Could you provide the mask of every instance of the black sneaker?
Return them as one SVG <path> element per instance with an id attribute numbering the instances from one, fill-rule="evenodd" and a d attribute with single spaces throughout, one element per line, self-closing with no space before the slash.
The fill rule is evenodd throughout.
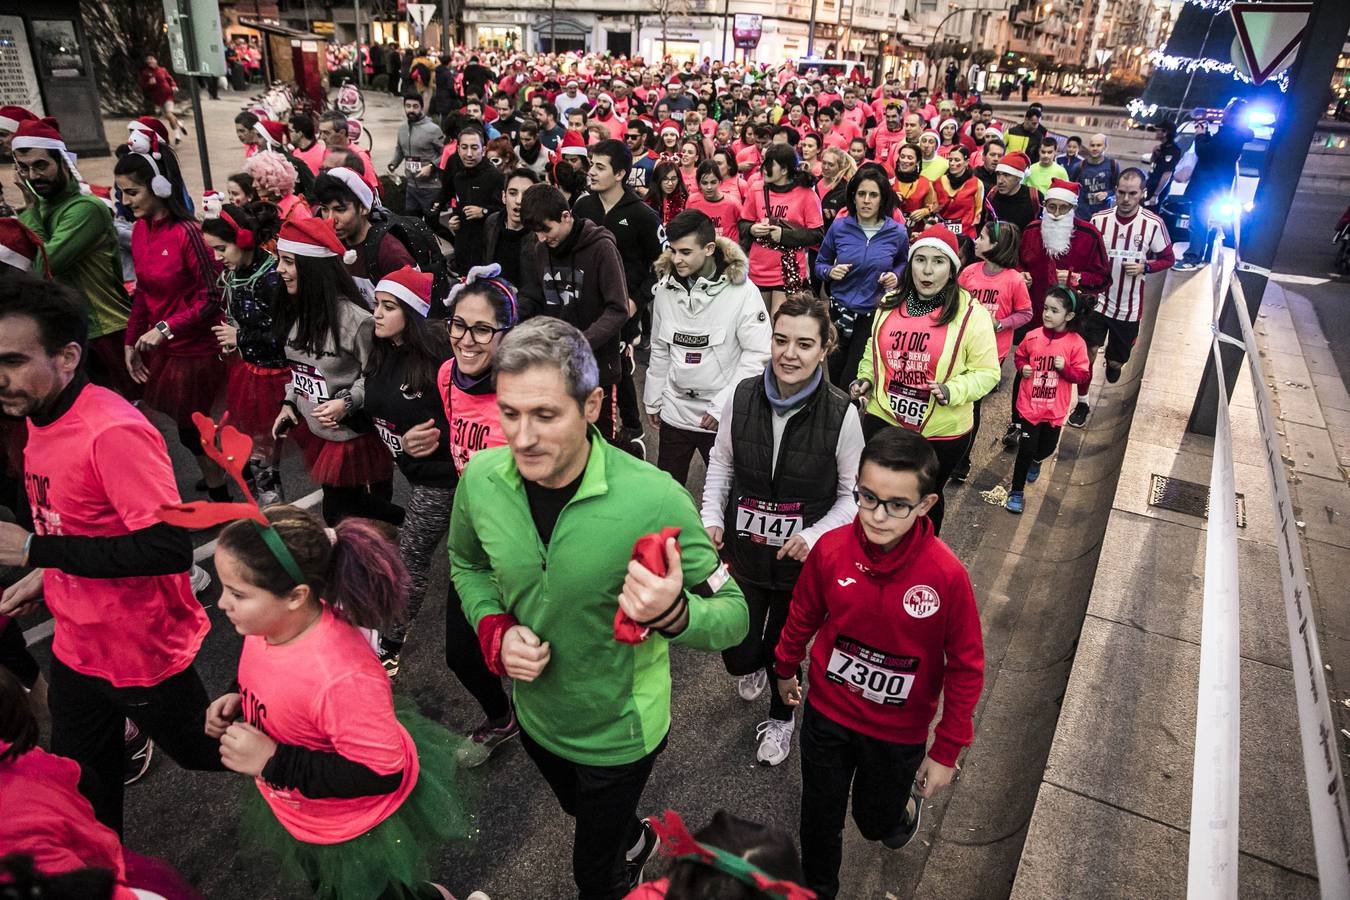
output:
<path id="1" fill-rule="evenodd" d="M 395 678 L 399 673 L 401 658 L 401 645 L 395 647 L 382 643 L 377 655 L 387 675 L 391 679 Z"/>
<path id="2" fill-rule="evenodd" d="M 637 887 L 642 881 L 643 873 L 646 864 L 660 845 L 660 840 L 649 820 L 644 818 L 641 823 L 643 831 L 644 843 L 642 850 L 633 858 L 626 860 L 625 866 L 630 890 Z"/>
<path id="3" fill-rule="evenodd" d="M 882 839 L 881 843 L 890 850 L 899 850 L 909 843 L 918 832 L 921 822 L 924 800 L 915 788 L 911 788 L 911 801 L 914 805 L 914 811 L 907 821 L 897 832 L 890 836 Z"/>
<path id="4" fill-rule="evenodd" d="M 1017 424 L 1014 422 L 1009 424 L 1007 430 L 1001 440 L 1005 451 L 1014 452 L 1017 450 L 1021 436 L 1021 431 Z"/>
<path id="5" fill-rule="evenodd" d="M 1108 364 L 1105 370 L 1105 380 L 1109 383 L 1117 383 L 1120 379 L 1123 367 L 1114 367 Z"/>
<path id="6" fill-rule="evenodd" d="M 645 461 L 647 457 L 647 449 L 644 442 L 642 428 L 623 428 L 621 435 L 621 448 L 632 455 Z"/>
<path id="7" fill-rule="evenodd" d="M 956 483 L 962 483 L 966 482 L 970 474 L 971 466 L 968 456 L 953 470 L 949 477 L 950 481 Z"/>
<path id="8" fill-rule="evenodd" d="M 1090 406 L 1085 402 L 1079 401 L 1069 416 L 1067 421 L 1070 426 L 1077 428 L 1084 428 L 1090 412 Z"/>
<path id="9" fill-rule="evenodd" d="M 153 741 L 141 732 L 133 722 L 126 720 L 124 735 L 124 785 L 130 785 L 141 779 L 150 768 L 154 748 Z"/>

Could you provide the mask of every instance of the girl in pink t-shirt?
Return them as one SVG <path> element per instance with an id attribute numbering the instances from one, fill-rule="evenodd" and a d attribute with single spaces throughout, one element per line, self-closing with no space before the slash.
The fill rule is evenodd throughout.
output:
<path id="1" fill-rule="evenodd" d="M 228 769 L 254 777 L 261 800 L 245 811 L 244 830 L 278 857 L 284 873 L 319 896 L 355 900 L 388 895 L 414 895 L 422 889 L 442 843 L 463 830 L 466 816 L 451 787 L 455 763 L 450 734 L 417 714 L 410 703 L 395 704 L 391 684 L 362 629 L 384 629 L 403 613 L 409 579 L 396 547 L 368 520 L 347 517 L 333 530 L 309 513 L 292 506 L 273 506 L 265 514 L 269 527 L 249 518 L 232 522 L 220 532 L 214 560 L 223 588 L 219 606 L 244 641 L 237 676 L 238 689 L 215 700 L 207 710 L 206 734 L 220 740 L 222 762 Z"/>
<path id="2" fill-rule="evenodd" d="M 1009 512 L 1019 514 L 1023 512 L 1025 483 L 1037 481 L 1042 462 L 1054 453 L 1074 395 L 1074 386 L 1085 387 L 1091 380 L 1091 369 L 1084 340 L 1076 331 L 1082 302 L 1074 290 L 1056 286 L 1048 292 L 1042 315 L 1042 326 L 1026 333 L 1013 356 L 1021 378 L 1016 397 L 1016 407 L 1022 432 L 1006 507 Z"/>
<path id="3" fill-rule="evenodd" d="M 739 222 L 741 211 L 741 205 L 736 198 L 723 192 L 721 185 L 722 181 L 717 163 L 710 160 L 700 164 L 698 170 L 697 194 L 690 198 L 686 208 L 702 211 L 712 219 L 719 233 L 732 241 L 739 241 Z"/>
<path id="4" fill-rule="evenodd" d="M 750 191 L 742 209 L 740 220 L 746 224 L 752 242 L 749 257 L 750 280 L 760 289 L 771 314 L 788 296 L 810 283 L 805 249 L 819 245 L 825 231 L 822 209 L 810 175 L 798 169 L 795 151 L 787 144 L 773 144 L 766 150 L 762 169 L 763 181 Z"/>

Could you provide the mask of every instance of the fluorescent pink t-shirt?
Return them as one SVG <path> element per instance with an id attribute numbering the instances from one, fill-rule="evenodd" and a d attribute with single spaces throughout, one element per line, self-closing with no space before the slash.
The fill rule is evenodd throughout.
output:
<path id="1" fill-rule="evenodd" d="M 692 196 L 686 205 L 686 209 L 697 209 L 712 218 L 720 234 L 734 241 L 739 240 L 739 221 L 741 217 L 741 205 L 732 197 L 724 193 L 721 200 L 714 202 L 706 200 L 701 192 Z"/>
<path id="2" fill-rule="evenodd" d="M 926 316 L 911 317 L 903 313 L 903 305 L 888 311 L 877 332 L 873 349 L 873 389 L 889 406 L 899 423 L 908 430 L 921 431 L 934 406 L 927 384 L 937 381 L 937 364 L 942 357 L 949 326 L 937 324 L 937 311 Z"/>
<path id="3" fill-rule="evenodd" d="M 120 395 L 99 386 L 85 386 L 70 409 L 50 425 L 39 427 L 29 421 L 25 461 L 25 484 L 36 534 L 105 537 L 120 536 L 161 523 L 157 513 L 161 505 L 180 503 L 173 471 L 161 433 Z M 152 686 L 190 666 L 210 625 L 202 606 L 193 595 L 188 574 L 89 579 L 47 568 L 44 575 L 44 599 L 54 619 L 53 654 L 76 672 L 110 681 L 116 687 Z"/>
<path id="4" fill-rule="evenodd" d="M 0 850 L 28 854 L 40 872 L 55 875 L 91 867 L 111 869 L 117 881 L 113 896 L 114 900 L 134 900 L 135 895 L 127 888 L 122 846 L 116 834 L 95 819 L 91 804 L 78 790 L 79 766 L 71 760 L 34 748 L 15 760 L 0 763 Z M 0 740 L 0 751 L 9 746 Z"/>
<path id="5" fill-rule="evenodd" d="M 403 771 L 401 787 L 389 794 L 351 798 L 309 799 L 297 790 L 275 788 L 260 777 L 255 780 L 264 798 L 285 829 L 299 841 L 315 844 L 334 844 L 357 837 L 385 820 L 398 809 L 416 784 L 419 760 L 411 737 L 395 717 L 390 681 L 366 637 L 355 627 L 336 618 L 326 605 L 319 623 L 291 643 L 271 646 L 263 636 L 246 635 L 237 673 L 245 720 L 278 742 L 312 750 L 334 752 L 383 776 Z"/>
<path id="6" fill-rule="evenodd" d="M 495 393 L 471 394 L 460 389 L 453 381 L 455 362 L 453 358 L 443 363 L 438 375 L 438 386 L 450 428 L 449 442 L 452 457 L 457 470 L 461 475 L 470 457 L 479 450 L 506 445 L 507 441 L 500 424 L 500 416 Z"/>
<path id="7" fill-rule="evenodd" d="M 958 277 L 958 283 L 970 293 L 972 299 L 982 303 L 997 323 L 1003 322 L 1020 310 L 1025 310 L 1026 317 L 1021 324 L 1030 319 L 1031 303 L 1025 280 L 1017 269 L 1006 268 L 992 276 L 985 273 L 985 263 L 978 262 L 965 268 Z M 995 334 L 999 360 L 1003 361 L 1011 349 L 1015 328 L 1004 324 Z"/>
<path id="8" fill-rule="evenodd" d="M 819 228 L 823 226 L 823 216 L 819 197 L 812 188 L 798 186 L 786 192 L 766 191 L 762 186 L 757 190 L 752 190 L 743 205 L 740 219 L 754 223 L 763 218 L 784 221 L 796 227 Z M 751 282 L 760 287 L 780 286 L 785 282 L 781 266 L 781 254 L 754 240 L 749 255 L 749 271 Z M 798 270 L 804 284 L 809 277 L 805 249 L 795 249 Z M 763 206 L 767 194 L 769 206 L 767 212 Z"/>
<path id="9" fill-rule="evenodd" d="M 1031 424 L 1047 423 L 1061 427 L 1067 417 L 1074 392 L 1073 386 L 1089 383 L 1091 376 L 1085 343 L 1081 336 L 1072 332 L 1048 333 L 1044 327 L 1038 327 L 1027 333 L 1014 353 L 1017 370 L 1029 364 L 1033 370 L 1032 376 L 1021 378 L 1016 404 L 1017 413 Z M 1052 362 L 1057 355 L 1065 359 L 1063 370 L 1056 370 Z"/>

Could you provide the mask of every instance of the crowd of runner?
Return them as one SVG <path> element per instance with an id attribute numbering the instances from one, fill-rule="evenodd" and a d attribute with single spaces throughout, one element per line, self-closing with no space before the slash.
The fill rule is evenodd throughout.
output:
<path id="1" fill-rule="evenodd" d="M 379 171 L 338 111 L 277 121 L 247 109 L 234 120 L 242 151 L 223 191 L 189 197 L 173 147 L 184 132 L 163 89 L 146 93 L 162 114 L 132 121 L 110 185 L 86 184 L 54 120 L 0 108 L 0 146 L 12 153 L 23 209 L 0 222 L 0 446 L 12 512 L 0 535 L 0 835 L 9 879 L 44 883 L 45 896 L 196 896 L 164 865 L 122 849 L 123 792 L 161 751 L 186 768 L 247 774 L 258 786 L 242 826 L 304 894 L 347 898 L 450 896 L 435 880 L 440 845 L 468 827 L 454 770 L 487 764 L 501 745 L 517 739 L 576 826 L 571 863 L 580 898 L 837 897 L 846 812 L 865 838 L 897 851 L 917 834 L 925 802 L 953 781 L 983 682 L 983 643 L 967 569 L 941 539 L 946 493 L 968 478 L 984 400 L 1008 383 L 1006 511 L 1020 514 L 1065 425 L 1085 427 L 1095 358 L 1104 348 L 1106 384 L 1119 381 L 1138 334 L 1147 278 L 1175 262 L 1164 221 L 1150 208 L 1167 178 L 1112 160 L 1103 135 L 1052 137 L 1036 104 L 1005 124 L 979 96 L 765 67 L 644 65 L 594 57 L 461 54 L 390 77 L 405 112 L 387 171 Z M 767 705 L 754 759 L 777 767 L 798 742 L 803 784 L 798 844 L 745 809 L 721 812 L 693 836 L 677 815 L 642 817 L 643 791 L 671 728 L 670 645 L 722 653 L 730 696 Z M 481 710 L 481 725 L 463 737 L 423 718 L 391 688 L 444 546 L 451 562 L 444 660 Z M 193 563 L 191 531 L 215 527 L 219 607 L 242 638 L 236 682 L 212 698 L 193 665 L 209 623 L 199 599 L 212 577 Z M 50 669 L 44 675 L 24 645 L 22 621 L 41 602 L 55 620 Z M 185 503 L 154 419 L 194 456 L 197 498 Z M 280 460 L 296 450 L 323 500 L 313 513 L 285 503 L 309 488 L 282 482 Z M 644 866 L 659 846 L 677 860 L 668 878 L 643 884 Z M 686 490 L 695 453 L 705 468 L 700 497 Z M 151 88 L 173 79 L 149 59 Z M 39 721 L 50 715 L 49 749 L 38 746 Z M 396 471 L 410 491 L 396 504 Z"/>

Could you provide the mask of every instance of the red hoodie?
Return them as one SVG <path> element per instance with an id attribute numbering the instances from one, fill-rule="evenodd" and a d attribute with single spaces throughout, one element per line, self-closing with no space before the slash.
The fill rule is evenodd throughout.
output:
<path id="1" fill-rule="evenodd" d="M 924 744 L 941 697 L 944 711 L 928 756 L 944 766 L 954 766 L 961 749 L 973 739 L 973 711 L 982 690 L 984 659 L 981 627 L 968 572 L 948 547 L 934 535 L 931 522 L 924 516 L 892 551 L 884 553 L 868 541 L 858 520 L 822 535 L 808 557 L 793 593 L 789 614 L 777 645 L 775 670 L 779 677 L 791 677 L 805 655 L 807 643 L 816 636 L 808 672 L 812 707 L 835 722 L 867 736 L 894 743 Z"/>
<path id="2" fill-rule="evenodd" d="M 1084 340 L 1079 334 L 1066 331 L 1051 332 L 1042 326 L 1027 333 L 1014 353 L 1017 371 L 1030 364 L 1033 370 L 1033 377 L 1021 379 L 1016 405 L 1017 412 L 1030 424 L 1048 423 L 1057 426 L 1062 426 L 1068 414 L 1073 394 L 1073 386 L 1086 387 L 1091 381 L 1091 368 Z M 1055 357 L 1063 357 L 1065 361 L 1063 370 L 1056 370 L 1053 364 Z"/>

